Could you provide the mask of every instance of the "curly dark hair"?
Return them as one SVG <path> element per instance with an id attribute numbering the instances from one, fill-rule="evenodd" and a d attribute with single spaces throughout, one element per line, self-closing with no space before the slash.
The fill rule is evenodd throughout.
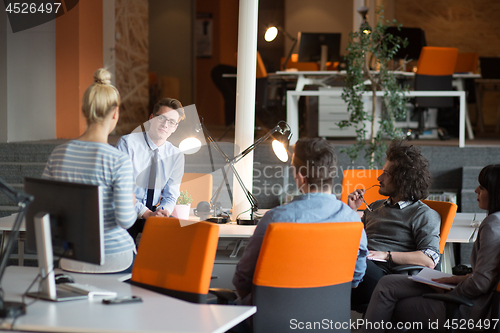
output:
<path id="1" fill-rule="evenodd" d="M 309 186 L 324 190 L 332 189 L 337 170 L 337 158 L 334 145 L 330 142 L 320 138 L 301 138 L 295 143 L 292 164 L 296 171 L 305 176 L 308 182 Z"/>
<path id="2" fill-rule="evenodd" d="M 491 214 L 500 211 L 500 163 L 495 165 L 489 165 L 483 168 L 478 176 L 478 180 L 481 186 L 487 190 L 489 199 L 488 206 L 488 214 Z"/>
<path id="3" fill-rule="evenodd" d="M 386 159 L 393 163 L 391 167 L 388 171 L 391 176 L 394 186 L 397 190 L 402 200 L 409 201 L 407 200 L 415 201 L 425 199 L 428 195 L 432 180 L 431 174 L 429 170 L 429 162 L 421 153 L 420 148 L 412 145 L 407 145 L 401 140 L 394 140 L 386 151 Z"/>

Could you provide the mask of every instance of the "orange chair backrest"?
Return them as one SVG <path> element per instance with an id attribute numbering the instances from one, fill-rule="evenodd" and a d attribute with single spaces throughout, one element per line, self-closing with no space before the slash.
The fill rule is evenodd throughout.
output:
<path id="1" fill-rule="evenodd" d="M 458 205 L 450 202 L 446 202 L 429 200 L 422 200 L 423 204 L 424 203 L 432 209 L 439 213 L 441 217 L 440 238 L 439 246 L 439 250 L 441 254 L 443 253 L 447 238 L 455 217 Z"/>
<path id="2" fill-rule="evenodd" d="M 257 50 L 257 63 L 256 78 L 263 78 L 267 77 L 267 71 L 265 67 L 264 63 L 259 52 Z"/>
<path id="3" fill-rule="evenodd" d="M 253 280 L 254 285 L 270 287 L 287 288 L 302 288 L 321 287 L 344 283 L 352 281 L 363 226 L 362 222 L 333 222 L 331 223 L 271 223 L 268 227 L 262 245 L 257 263 Z"/>
<path id="4" fill-rule="evenodd" d="M 192 209 L 196 207 L 200 201 L 204 201 L 209 202 L 212 196 L 213 183 L 213 179 L 212 174 L 200 173 L 184 173 L 181 183 L 180 188 L 181 191 L 187 191 L 190 196 L 192 197 L 193 201 L 191 204 Z"/>
<path id="5" fill-rule="evenodd" d="M 455 67 L 458 55 L 458 48 L 440 47 L 423 47 L 421 51 L 417 66 L 417 74 L 443 76 L 447 75 L 451 75 L 455 72 Z"/>
<path id="6" fill-rule="evenodd" d="M 292 54 L 292 55 L 288 62 L 287 63 L 287 67 L 285 68 L 289 69 L 293 68 L 298 70 L 299 71 L 318 71 L 319 69 L 319 64 L 316 62 L 298 62 L 298 54 Z M 282 57 L 281 60 L 280 64 L 281 64 L 280 68 L 283 68 L 285 57 Z"/>
<path id="7" fill-rule="evenodd" d="M 199 222 L 192 224 L 188 221 L 183 221 L 182 226 L 178 218 L 152 217 L 147 219 L 140 242 L 132 271 L 132 281 L 156 287 L 198 294 L 208 294 L 218 241 L 218 225 L 207 222 Z"/>
<path id="8" fill-rule="evenodd" d="M 475 73 L 477 70 L 479 58 L 479 54 L 474 52 L 470 52 L 472 53 L 458 53 L 457 61 L 456 63 L 454 72 L 457 73 Z"/>
<path id="9" fill-rule="evenodd" d="M 367 189 L 374 185 L 379 185 L 377 178 L 382 174 L 383 170 L 379 169 L 346 169 L 343 174 L 342 186 L 341 201 L 347 203 L 348 195 L 357 189 Z M 385 199 L 388 197 L 381 195 L 378 191 L 379 187 L 373 187 L 365 193 L 364 197 L 365 201 L 369 204 L 377 200 Z M 359 208 L 360 211 L 366 209 L 366 205 L 363 203 Z"/>

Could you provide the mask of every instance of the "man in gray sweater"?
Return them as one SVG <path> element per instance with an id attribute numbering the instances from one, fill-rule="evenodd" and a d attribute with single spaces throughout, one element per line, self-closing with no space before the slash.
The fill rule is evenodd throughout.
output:
<path id="1" fill-rule="evenodd" d="M 386 153 L 386 162 L 383 168 L 383 172 L 378 178 L 380 186 L 379 194 L 390 197 L 386 200 L 379 200 L 371 203 L 365 211 L 362 219 L 368 239 L 368 246 L 369 252 L 365 276 L 357 289 L 353 289 L 351 302 L 354 309 L 358 305 L 368 303 L 372 293 L 379 279 L 386 274 L 394 266 L 410 264 L 434 268 L 439 262 L 439 239 L 441 219 L 439 214 L 420 201 L 428 196 L 431 179 L 428 160 L 422 156 L 419 148 L 412 145 L 407 145 L 400 141 L 393 141 Z M 364 190 L 358 189 L 349 195 L 347 204 L 356 211 L 363 202 Z"/>

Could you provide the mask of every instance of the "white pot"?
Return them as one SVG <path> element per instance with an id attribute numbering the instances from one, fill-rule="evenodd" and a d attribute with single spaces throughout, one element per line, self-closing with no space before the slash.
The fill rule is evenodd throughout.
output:
<path id="1" fill-rule="evenodd" d="M 176 205 L 172 213 L 172 216 L 176 217 L 176 218 L 185 220 L 189 219 L 190 208 L 190 204 L 188 205 Z"/>

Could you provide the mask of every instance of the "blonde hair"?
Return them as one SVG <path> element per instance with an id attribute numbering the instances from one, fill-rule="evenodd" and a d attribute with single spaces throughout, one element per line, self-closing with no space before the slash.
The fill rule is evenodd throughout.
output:
<path id="1" fill-rule="evenodd" d="M 82 111 L 86 119 L 87 124 L 91 124 L 102 121 L 107 115 L 120 105 L 120 95 L 118 91 L 111 83 L 111 73 L 105 69 L 101 68 L 94 73 L 94 82 L 86 90 L 83 96 L 82 107 Z"/>

